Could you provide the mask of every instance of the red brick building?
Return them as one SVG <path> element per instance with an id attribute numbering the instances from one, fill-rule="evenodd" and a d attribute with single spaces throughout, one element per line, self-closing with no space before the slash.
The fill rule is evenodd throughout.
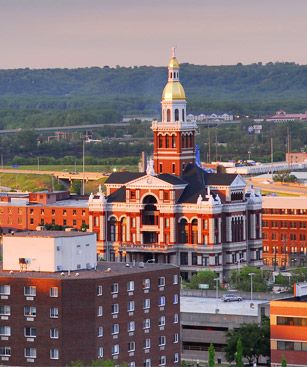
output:
<path id="1" fill-rule="evenodd" d="M 180 366 L 180 349 L 179 296 L 180 292 L 179 277 L 179 269 L 175 266 L 163 264 L 141 264 L 109 263 L 105 262 L 97 265 L 96 269 L 58 272 L 0 270 L 0 362 L 6 366 L 26 366 L 63 367 L 76 360 L 82 360 L 86 363 L 96 359 L 111 359 L 119 363 L 127 362 L 129 367 Z M 65 236 L 59 232 L 55 232 L 54 237 Z M 78 233 L 70 234 L 76 238 Z M 19 234 L 15 236 L 17 242 Z M 70 236 L 66 232 L 65 237 Z"/>
<path id="2" fill-rule="evenodd" d="M 196 157 L 195 144 L 196 122 L 186 120 L 186 96 L 179 77 L 179 63 L 173 54 L 168 69 L 168 81 L 162 94 L 162 121 L 153 121 L 152 126 L 154 137 L 153 160 L 149 160 L 146 172 L 137 173 L 129 172 L 115 172 L 105 181 L 106 195 L 100 191 L 89 198 L 89 229 L 97 233 L 100 251 L 110 260 L 123 261 L 153 261 L 180 265 L 183 277 L 187 278 L 206 266 L 220 274 L 221 281 L 231 269 L 236 269 L 239 263 L 246 263 L 257 266 L 262 266 L 261 211 L 261 195 L 253 191 L 247 192 L 245 182 L 238 174 L 220 174 L 210 173 L 202 169 Z"/>
<path id="3" fill-rule="evenodd" d="M 307 197 L 273 197 L 267 196 L 263 198 L 263 230 L 263 261 L 265 265 L 275 268 L 278 267 L 305 266 L 307 263 Z"/>
<path id="4" fill-rule="evenodd" d="M 69 192 L 62 191 L 52 192 L 42 192 L 29 193 L 29 195 L 5 194 L 0 195 L 0 226 L 3 233 L 6 233 L 11 230 L 34 230 L 39 226 L 47 224 L 59 225 L 65 227 L 71 227 L 79 230 L 83 227 L 88 225 L 88 205 L 87 200 L 78 200 L 71 196 Z"/>

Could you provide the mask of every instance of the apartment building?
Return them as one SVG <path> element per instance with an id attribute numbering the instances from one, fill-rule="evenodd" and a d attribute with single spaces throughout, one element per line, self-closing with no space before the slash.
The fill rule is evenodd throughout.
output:
<path id="1" fill-rule="evenodd" d="M 0 363 L 9 366 L 66 366 L 72 361 L 81 360 L 87 363 L 96 359 L 111 359 L 118 363 L 127 362 L 129 367 L 180 366 L 180 361 L 179 268 L 168 264 L 121 263 L 92 263 L 90 267 L 82 265 L 78 267 L 81 258 L 88 249 L 87 245 L 93 234 L 56 232 L 53 239 L 71 239 L 76 244 L 71 246 L 64 242 L 55 244 L 54 251 L 59 253 L 57 261 L 63 264 L 61 271 L 50 271 L 49 267 L 41 266 L 40 272 L 21 267 L 23 263 L 34 264 L 40 250 L 36 245 L 37 252 L 29 251 L 23 252 L 21 258 L 18 252 L 19 239 L 26 237 L 27 233 L 4 236 L 4 248 L 12 246 L 13 237 L 16 256 L 21 266 L 18 271 L 10 269 L 10 262 L 0 272 Z M 71 256 L 71 263 L 65 263 L 65 251 L 58 251 L 57 246 L 67 247 L 75 256 Z M 43 250 L 45 240 L 53 236 L 49 231 L 48 238 L 44 235 L 40 237 Z"/>

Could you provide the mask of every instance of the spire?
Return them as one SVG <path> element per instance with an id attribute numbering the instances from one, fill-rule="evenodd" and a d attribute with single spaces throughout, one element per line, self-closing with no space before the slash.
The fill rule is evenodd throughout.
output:
<path id="1" fill-rule="evenodd" d="M 176 57 L 175 53 L 176 49 L 176 47 L 172 47 L 171 50 L 171 58 L 175 58 Z"/>

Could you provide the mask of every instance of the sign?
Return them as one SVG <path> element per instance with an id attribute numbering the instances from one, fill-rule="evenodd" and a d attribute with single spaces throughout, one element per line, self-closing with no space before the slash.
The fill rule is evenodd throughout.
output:
<path id="1" fill-rule="evenodd" d="M 209 289 L 209 284 L 199 284 L 199 289 L 203 289 L 204 290 Z"/>

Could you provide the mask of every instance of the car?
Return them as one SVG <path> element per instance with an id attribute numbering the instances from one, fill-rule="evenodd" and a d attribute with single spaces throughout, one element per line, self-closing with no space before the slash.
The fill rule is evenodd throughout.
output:
<path id="1" fill-rule="evenodd" d="M 242 297 L 238 296 L 239 295 L 228 293 L 230 294 L 224 294 L 222 298 L 223 301 L 226 302 L 241 301 L 243 300 Z"/>

